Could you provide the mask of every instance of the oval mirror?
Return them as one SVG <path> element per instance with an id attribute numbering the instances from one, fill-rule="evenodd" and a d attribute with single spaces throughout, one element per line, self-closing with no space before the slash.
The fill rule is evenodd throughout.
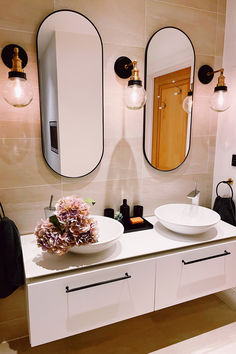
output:
<path id="1" fill-rule="evenodd" d="M 37 52 L 39 79 L 42 141 L 43 154 L 46 161 L 51 168 L 59 174 L 68 177 L 81 177 L 93 171 L 101 161 L 104 147 L 103 118 L 103 47 L 100 35 L 94 25 L 84 16 L 74 11 L 68 10 L 59 10 L 46 17 L 39 27 L 37 38 Z"/>
<path id="2" fill-rule="evenodd" d="M 192 104 L 195 62 L 195 55 L 193 46 L 190 40 L 186 34 L 178 28 L 170 27 L 165 27 L 156 32 L 149 41 L 146 48 L 145 65 L 145 87 L 147 91 L 147 102 L 144 111 L 144 153 L 147 160 L 153 167 L 159 170 L 168 171 L 173 170 L 183 163 L 187 156 L 190 148 L 192 111 Z"/>

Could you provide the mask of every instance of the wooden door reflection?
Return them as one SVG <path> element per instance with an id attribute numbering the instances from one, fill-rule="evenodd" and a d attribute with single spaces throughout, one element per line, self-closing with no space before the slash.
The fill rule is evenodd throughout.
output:
<path id="1" fill-rule="evenodd" d="M 154 96 L 153 119 L 152 155 L 152 165 L 161 170 L 170 170 L 175 168 L 181 164 L 185 158 L 188 149 L 187 142 L 188 114 L 184 111 L 182 106 L 184 98 L 187 96 L 190 86 L 191 66 L 183 69 L 154 78 Z"/>

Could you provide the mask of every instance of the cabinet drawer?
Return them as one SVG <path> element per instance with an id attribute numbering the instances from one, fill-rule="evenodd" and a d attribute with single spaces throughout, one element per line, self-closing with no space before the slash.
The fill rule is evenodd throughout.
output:
<path id="1" fill-rule="evenodd" d="M 159 257 L 156 263 L 156 287 L 155 310 L 170 306 L 176 304 L 213 293 L 236 286 L 236 279 L 235 275 L 236 267 L 236 241 L 233 241 L 211 246 L 207 246 L 189 251 L 185 251 Z"/>
<path id="2" fill-rule="evenodd" d="M 29 313 L 29 324 L 31 345 L 34 346 L 89 330 L 146 313 L 154 310 L 155 270 L 155 260 L 146 260 L 94 270 L 86 271 L 75 274 L 54 279 L 34 283 L 27 285 Z"/>

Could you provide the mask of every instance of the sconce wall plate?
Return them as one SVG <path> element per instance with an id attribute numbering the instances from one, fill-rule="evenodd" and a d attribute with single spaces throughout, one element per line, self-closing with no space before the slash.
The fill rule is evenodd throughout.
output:
<path id="1" fill-rule="evenodd" d="M 198 72 L 198 77 L 200 82 L 204 84 L 209 84 L 212 80 L 214 76 L 214 71 L 212 67 L 208 65 L 205 65 L 201 66 Z"/>
<path id="2" fill-rule="evenodd" d="M 4 63 L 7 67 L 11 69 L 12 67 L 12 60 L 14 48 L 18 48 L 19 50 L 19 56 L 22 61 L 22 68 L 23 68 L 27 65 L 28 61 L 28 57 L 27 54 L 23 48 L 18 45 L 14 44 L 9 44 L 3 48 L 1 55 L 1 57 Z"/>
<path id="3" fill-rule="evenodd" d="M 125 66 L 128 65 L 132 63 L 132 62 L 128 57 L 122 56 L 115 61 L 114 68 L 115 72 L 120 78 L 125 79 L 129 78 L 131 75 L 133 67 L 133 65 L 131 65 L 128 67 Z"/>

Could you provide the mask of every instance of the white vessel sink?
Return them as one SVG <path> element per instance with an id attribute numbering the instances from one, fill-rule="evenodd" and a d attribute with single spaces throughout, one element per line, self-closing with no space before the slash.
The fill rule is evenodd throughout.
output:
<path id="1" fill-rule="evenodd" d="M 220 215 L 214 211 L 210 209 L 203 207 L 195 205 L 187 204 L 167 204 L 156 208 L 154 212 L 159 222 L 167 228 L 175 232 L 183 234 L 197 234 L 202 233 L 206 231 L 215 225 L 220 221 Z"/>
<path id="2" fill-rule="evenodd" d="M 116 220 L 108 217 L 93 215 L 93 219 L 97 220 L 98 224 L 99 235 L 98 242 L 85 245 L 77 246 L 70 248 L 70 252 L 82 254 L 86 254 L 95 253 L 102 251 L 108 248 L 114 244 L 123 233 L 124 232 L 124 228 L 122 224 Z"/>

